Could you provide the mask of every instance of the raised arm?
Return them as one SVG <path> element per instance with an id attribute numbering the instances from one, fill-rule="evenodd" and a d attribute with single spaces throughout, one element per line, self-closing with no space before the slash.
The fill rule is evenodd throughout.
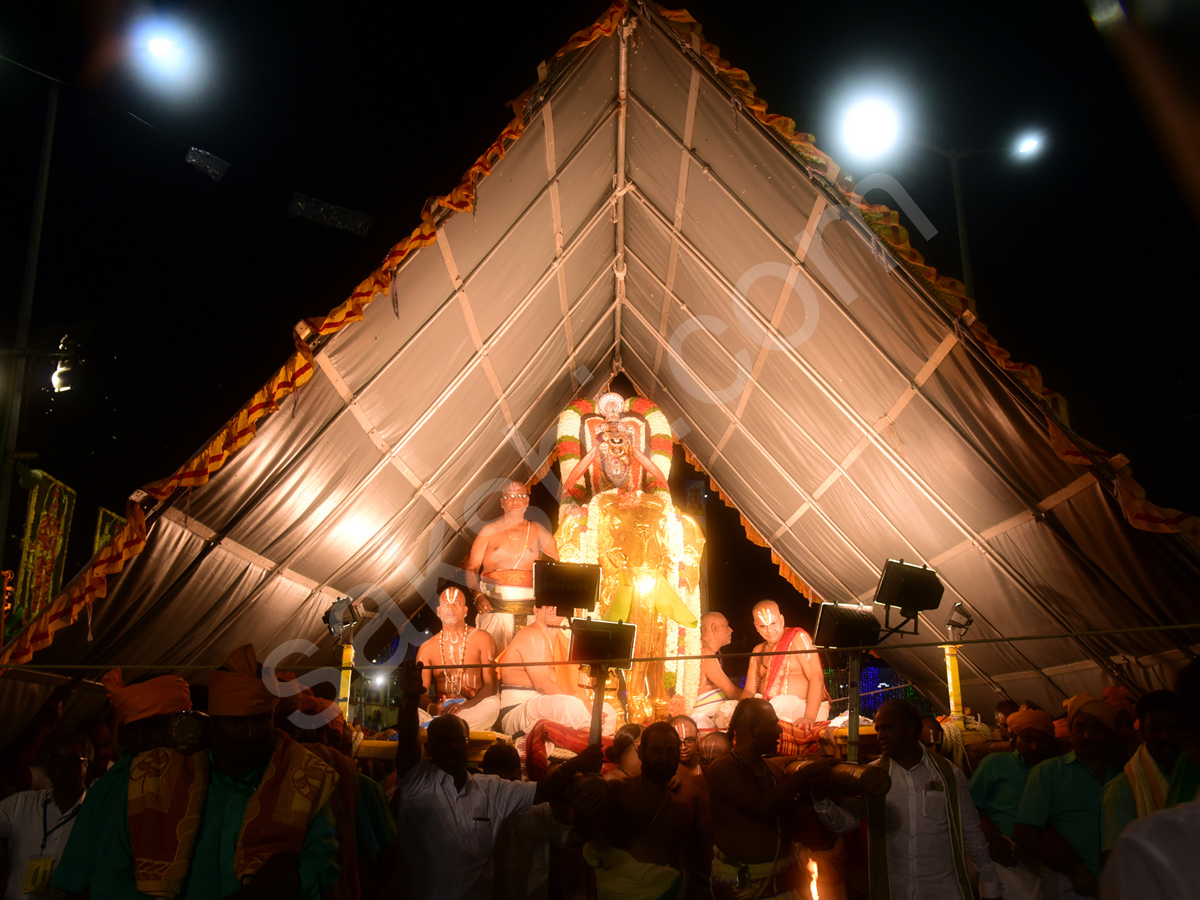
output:
<path id="1" fill-rule="evenodd" d="M 423 664 L 410 660 L 400 664 L 398 680 L 402 698 L 397 725 L 398 738 L 395 767 L 397 778 L 403 779 L 420 760 L 421 752 L 419 738 L 418 699 L 423 691 L 423 676 L 425 672 Z"/>
<path id="2" fill-rule="evenodd" d="M 727 756 L 713 761 L 709 768 L 708 781 L 711 799 L 723 802 L 750 818 L 761 821 L 766 820 L 780 812 L 799 794 L 813 791 L 826 771 L 838 762 L 830 757 L 816 760 L 779 779 L 776 787 L 767 791 L 748 790 L 748 776 L 744 775 L 743 764 Z"/>

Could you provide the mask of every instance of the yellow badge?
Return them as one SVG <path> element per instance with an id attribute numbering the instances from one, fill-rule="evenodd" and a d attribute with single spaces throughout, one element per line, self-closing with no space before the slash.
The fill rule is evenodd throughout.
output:
<path id="1" fill-rule="evenodd" d="M 45 893 L 48 887 L 55 860 L 51 857 L 31 858 L 26 871 L 22 888 L 22 892 L 26 894 L 38 894 Z"/>

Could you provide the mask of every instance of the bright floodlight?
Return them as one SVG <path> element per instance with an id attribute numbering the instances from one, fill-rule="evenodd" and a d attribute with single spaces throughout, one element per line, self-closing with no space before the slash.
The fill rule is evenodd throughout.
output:
<path id="1" fill-rule="evenodd" d="M 888 152 L 898 140 L 900 128 L 899 113 L 890 103 L 878 98 L 867 98 L 854 103 L 842 119 L 842 139 L 851 153 L 861 158 L 878 157 Z"/>
<path id="2" fill-rule="evenodd" d="M 382 675 L 377 675 L 374 679 L 374 684 L 377 686 L 383 686 L 385 680 Z"/>
<path id="3" fill-rule="evenodd" d="M 142 78 L 153 87 L 178 92 L 197 88 L 201 69 L 201 51 L 194 38 L 185 27 L 174 21 L 154 17 L 144 19 L 135 26 L 131 35 L 132 53 Z"/>
<path id="4" fill-rule="evenodd" d="M 1039 153 L 1042 148 L 1042 139 L 1040 135 L 1032 134 L 1028 134 L 1022 136 L 1018 141 L 1016 147 L 1017 154 L 1022 157 L 1031 157 Z"/>

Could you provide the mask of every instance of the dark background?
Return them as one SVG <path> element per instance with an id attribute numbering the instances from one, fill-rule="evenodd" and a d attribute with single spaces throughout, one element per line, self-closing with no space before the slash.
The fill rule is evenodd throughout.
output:
<path id="1" fill-rule="evenodd" d="M 0 55 L 62 80 L 33 319 L 32 344 L 51 351 L 66 332 L 85 342 L 74 389 L 56 396 L 47 388 L 54 360 L 31 363 L 18 450 L 39 453 L 36 465 L 78 490 L 67 577 L 87 562 L 98 505 L 121 512 L 129 492 L 176 469 L 262 385 L 292 350 L 291 325 L 336 306 L 415 224 L 425 198 L 448 190 L 512 116 L 505 104 L 536 80 L 535 66 L 603 12 L 604 2 L 496 4 L 185 2 L 142 5 L 46 1 L 0 8 Z M 1118 64 L 1080 2 L 983 4 L 953 2 L 705 3 L 688 5 L 727 59 L 748 71 L 772 110 L 790 115 L 856 177 L 882 170 L 899 179 L 940 232 L 914 242 L 939 271 L 961 276 L 948 162 L 910 142 L 882 163 L 855 164 L 838 144 L 835 125 L 840 105 L 859 87 L 885 86 L 907 100 L 908 140 L 972 150 L 1007 146 L 1025 127 L 1041 128 L 1050 144 L 1038 160 L 1017 164 L 1005 153 L 980 154 L 963 162 L 963 189 L 980 317 L 1016 359 L 1039 365 L 1048 385 L 1067 396 L 1075 429 L 1110 452 L 1125 452 L 1154 503 L 1200 512 L 1200 487 L 1192 465 L 1200 422 L 1191 314 L 1196 228 Z M 0 348 L 13 345 L 49 82 L 11 62 L 0 61 L 0 236 Z M 188 97 L 165 96 L 146 88 L 110 50 L 135 12 L 151 8 L 185 17 L 207 49 L 207 77 Z M 737 519 L 712 493 L 707 511 L 710 603 L 728 611 L 773 593 L 807 626 L 798 597 L 776 576 L 767 551 L 747 544 Z M 368 214 L 375 221 L 365 238 L 288 216 L 293 191 Z M 1191 46 L 1196 16 L 1169 5 L 1173 15 L 1146 23 L 1169 50 Z M 216 183 L 182 160 L 193 145 L 232 164 Z M 16 489 L 8 535 L 19 531 L 25 491 Z M 736 640 L 750 638 L 745 614 Z"/>

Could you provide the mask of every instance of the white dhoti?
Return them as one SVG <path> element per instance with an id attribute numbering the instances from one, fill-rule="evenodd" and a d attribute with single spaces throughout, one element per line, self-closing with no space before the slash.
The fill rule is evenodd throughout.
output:
<path id="1" fill-rule="evenodd" d="M 792 695 L 779 695 L 769 700 L 777 715 L 780 720 L 792 723 L 799 719 L 804 717 L 807 703 L 805 699 Z M 814 721 L 829 721 L 829 703 L 826 699 L 820 704 Z"/>
<path id="2" fill-rule="evenodd" d="M 722 706 L 728 700 L 720 688 L 714 688 L 697 695 L 692 707 L 692 717 L 700 731 L 715 730 L 718 726 L 716 721 Z"/>
<path id="3" fill-rule="evenodd" d="M 1023 862 L 1019 862 L 1015 867 L 1009 868 L 996 863 L 994 867 L 1004 900 L 1042 900 L 1043 875 L 1039 868 L 1035 869 L 1031 868 Z"/>
<path id="4" fill-rule="evenodd" d="M 567 694 L 547 695 L 541 694 L 531 687 L 517 687 L 507 686 L 502 688 L 500 696 L 501 729 L 505 734 L 515 735 L 529 731 L 536 722 L 542 719 L 549 719 L 572 729 L 587 731 L 591 723 L 591 711 L 583 700 L 576 696 Z M 602 734 L 609 735 L 614 733 L 616 715 L 606 703 L 603 710 Z"/>
<path id="5" fill-rule="evenodd" d="M 460 704 L 456 704 L 458 708 L 454 715 L 464 720 L 472 731 L 489 731 L 493 729 L 501 708 L 499 694 L 493 694 L 470 708 L 463 709 Z"/>

